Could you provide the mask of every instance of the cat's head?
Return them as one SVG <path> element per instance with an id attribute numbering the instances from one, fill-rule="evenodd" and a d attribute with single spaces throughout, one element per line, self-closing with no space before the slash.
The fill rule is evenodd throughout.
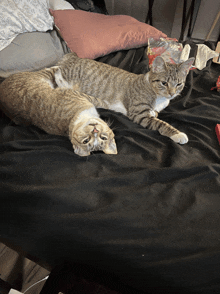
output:
<path id="1" fill-rule="evenodd" d="M 92 118 L 88 119 L 84 118 L 86 119 L 81 121 L 75 125 L 70 134 L 70 139 L 73 145 L 74 151 L 77 155 L 82 156 L 86 156 L 90 155 L 90 152 L 95 151 L 102 151 L 107 154 L 117 154 L 117 149 L 116 144 L 114 138 L 114 134 L 108 125 L 108 124 L 99 118 Z"/>
<path id="2" fill-rule="evenodd" d="M 190 68 L 194 61 L 194 58 L 191 58 L 184 62 L 177 64 L 173 64 L 165 62 L 163 58 L 158 56 L 154 59 L 149 75 L 149 80 L 152 85 L 154 92 L 159 96 L 165 97 L 169 99 L 172 99 L 178 95 L 183 90 L 185 83 L 186 77 L 188 73 Z"/>

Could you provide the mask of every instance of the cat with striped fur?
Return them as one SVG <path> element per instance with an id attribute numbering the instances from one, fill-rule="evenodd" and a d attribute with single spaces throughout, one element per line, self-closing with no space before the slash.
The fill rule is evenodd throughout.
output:
<path id="1" fill-rule="evenodd" d="M 117 154 L 117 149 L 113 133 L 108 124 L 101 119 L 95 107 L 91 102 L 94 99 L 88 95 L 81 93 L 72 89 L 61 89 L 57 87 L 54 78 L 54 73 L 57 69 L 49 68 L 34 72 L 22 72 L 14 74 L 5 79 L 0 85 L 0 107 L 5 113 L 10 118 L 17 124 L 34 125 L 42 129 L 49 134 L 68 136 L 73 146 L 75 153 L 80 156 L 87 156 L 94 151 L 102 151 L 107 154 Z"/>
<path id="2" fill-rule="evenodd" d="M 134 122 L 152 130 L 157 130 L 162 135 L 170 138 L 177 143 L 184 144 L 188 142 L 188 138 L 186 134 L 180 131 L 158 118 L 158 113 L 168 106 L 171 100 L 181 93 L 185 84 L 186 77 L 195 58 L 191 58 L 184 62 L 177 64 L 166 63 L 161 56 L 156 57 L 149 72 L 145 74 L 136 74 L 93 60 L 80 58 L 74 53 L 68 53 L 62 58 L 54 68 L 56 69 L 54 76 L 57 86 L 61 88 L 73 88 L 79 91 L 94 97 L 92 102 L 96 108 L 104 108 L 116 111 L 125 115 Z"/>

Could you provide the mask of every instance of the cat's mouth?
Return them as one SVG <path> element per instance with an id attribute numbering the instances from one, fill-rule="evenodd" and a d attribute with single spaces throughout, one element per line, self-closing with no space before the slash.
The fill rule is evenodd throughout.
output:
<path id="1" fill-rule="evenodd" d="M 93 131 L 91 132 L 94 133 L 98 133 L 100 131 L 98 130 L 97 130 L 96 126 L 99 124 L 96 123 L 92 124 L 88 124 L 94 127 Z"/>
<path id="2" fill-rule="evenodd" d="M 177 96 L 177 94 L 175 92 L 174 94 L 170 93 L 172 94 L 167 94 L 166 97 L 167 99 L 171 100 Z"/>
<path id="3" fill-rule="evenodd" d="M 171 94 L 170 100 L 178 96 L 178 94 L 176 93 L 172 95 Z"/>

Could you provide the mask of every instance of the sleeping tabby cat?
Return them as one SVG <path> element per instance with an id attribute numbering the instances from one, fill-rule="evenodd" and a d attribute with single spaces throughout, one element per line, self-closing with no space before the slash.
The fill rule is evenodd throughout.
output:
<path id="1" fill-rule="evenodd" d="M 117 154 L 117 150 L 113 132 L 105 122 L 101 120 L 94 105 L 90 102 L 93 98 L 86 95 L 70 89 L 63 89 L 57 88 L 54 79 L 54 73 L 55 69 L 51 68 L 35 72 L 22 72 L 10 76 L 3 81 L 0 86 L 0 106 L 5 113 L 17 124 L 32 124 L 42 129 L 50 134 L 69 136 L 73 146 L 75 153 L 81 156 L 88 156 L 92 151 L 101 150 L 107 154 Z"/>
<path id="2" fill-rule="evenodd" d="M 184 88 L 186 77 L 195 58 L 192 58 L 180 64 L 172 64 L 164 62 L 163 58 L 159 56 L 155 58 L 150 71 L 148 73 L 139 75 L 105 64 L 93 60 L 80 58 L 74 53 L 69 53 L 64 56 L 56 66 L 55 79 L 57 85 L 61 88 L 73 88 L 94 97 L 102 97 L 102 99 L 93 99 L 92 102 L 97 108 L 101 107 L 119 112 L 125 115 L 134 122 L 153 130 L 158 130 L 161 135 L 167 136 L 177 143 L 184 144 L 188 142 L 188 138 L 186 134 L 173 127 L 169 124 L 157 118 L 157 114 L 167 106 L 173 98 L 177 96 Z"/>

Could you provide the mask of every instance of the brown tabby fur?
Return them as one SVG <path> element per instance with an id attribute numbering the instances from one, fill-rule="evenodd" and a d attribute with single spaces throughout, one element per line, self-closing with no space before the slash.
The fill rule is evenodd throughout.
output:
<path id="1" fill-rule="evenodd" d="M 87 95 L 78 92 L 71 89 L 61 89 L 56 87 L 54 76 L 55 68 L 41 70 L 37 72 L 26 72 L 14 74 L 3 81 L 0 86 L 0 105 L 3 111 L 17 124 L 32 124 L 42 129 L 48 133 L 57 135 L 68 136 L 73 144 L 74 152 L 81 156 L 85 156 L 89 155 L 91 151 L 101 150 L 107 154 L 116 154 L 117 150 L 114 139 L 114 135 L 112 131 L 104 121 L 100 119 L 98 114 L 94 106 L 91 102 L 92 98 Z"/>
<path id="2" fill-rule="evenodd" d="M 194 57 L 180 64 L 175 64 L 165 63 L 162 57 L 157 57 L 154 61 L 150 71 L 146 74 L 137 75 L 115 67 L 92 60 L 79 58 L 75 53 L 69 53 L 64 56 L 57 65 L 56 69 L 55 78 L 56 84 L 61 88 L 77 88 L 79 91 L 92 96 L 102 98 L 92 100 L 92 102 L 97 108 L 102 107 L 120 112 L 136 123 L 153 130 L 158 130 L 161 135 L 167 136 L 177 143 L 184 144 L 188 142 L 187 136 L 167 123 L 157 118 L 157 114 L 169 104 L 170 100 L 179 95 L 184 87 L 187 74 L 194 60 Z"/>

